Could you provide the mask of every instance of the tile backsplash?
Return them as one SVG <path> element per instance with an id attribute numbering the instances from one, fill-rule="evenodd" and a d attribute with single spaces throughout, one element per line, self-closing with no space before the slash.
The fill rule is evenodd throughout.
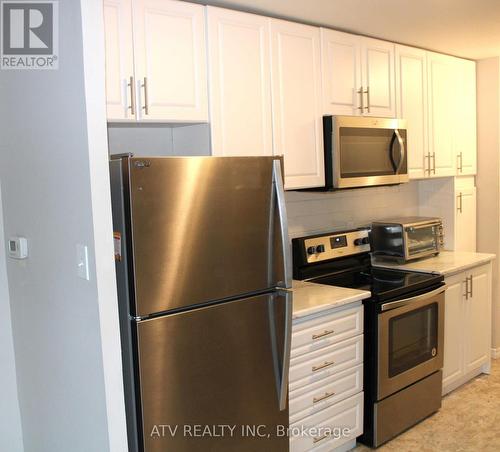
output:
<path id="1" fill-rule="evenodd" d="M 286 193 L 286 203 L 289 226 L 289 234 L 291 238 L 312 234 L 352 228 L 368 225 L 374 220 L 397 216 L 419 215 L 419 186 L 417 180 L 409 183 L 395 186 L 374 187 L 359 189 L 343 190 L 332 192 L 308 192 L 290 191 Z"/>

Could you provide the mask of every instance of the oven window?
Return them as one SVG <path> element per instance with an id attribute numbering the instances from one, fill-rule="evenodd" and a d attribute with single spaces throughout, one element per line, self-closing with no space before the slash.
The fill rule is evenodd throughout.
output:
<path id="1" fill-rule="evenodd" d="M 359 128 L 341 127 L 339 131 L 340 147 L 340 172 L 342 178 L 348 178 L 374 176 L 394 175 L 399 164 L 400 158 L 400 152 L 397 140 L 394 141 L 395 135 L 393 129 Z M 400 130 L 404 142 L 406 140 L 406 130 Z M 400 167 L 404 168 L 404 164 Z"/>
<path id="2" fill-rule="evenodd" d="M 438 241 L 438 226 L 436 225 L 429 226 L 414 228 L 416 227 L 406 227 L 406 234 L 408 246 L 408 251 L 409 255 L 414 255 L 431 250 L 437 250 L 438 246 L 437 239 Z"/>
<path id="3" fill-rule="evenodd" d="M 438 303 L 433 303 L 416 310 L 394 317 L 389 320 L 389 377 L 391 378 L 424 362 L 436 356 L 438 344 Z"/>

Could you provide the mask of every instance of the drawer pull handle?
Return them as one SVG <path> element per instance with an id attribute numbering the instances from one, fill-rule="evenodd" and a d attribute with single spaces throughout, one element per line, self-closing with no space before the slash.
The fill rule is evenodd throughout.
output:
<path id="1" fill-rule="evenodd" d="M 323 435 L 324 436 L 318 437 L 313 439 L 313 444 L 315 444 L 329 437 L 330 435 L 327 433 Z"/>
<path id="2" fill-rule="evenodd" d="M 313 398 L 313 404 L 320 402 L 329 398 L 335 395 L 335 392 L 325 392 L 325 393 L 323 396 L 315 398 Z"/>
<path id="3" fill-rule="evenodd" d="M 326 361 L 322 364 L 317 366 L 313 366 L 312 369 L 313 373 L 314 372 L 333 366 L 335 364 L 334 361 Z"/>
<path id="4" fill-rule="evenodd" d="M 317 340 L 325 337 L 330 335 L 334 333 L 334 330 L 325 330 L 323 333 L 317 334 L 312 335 L 312 340 Z"/>

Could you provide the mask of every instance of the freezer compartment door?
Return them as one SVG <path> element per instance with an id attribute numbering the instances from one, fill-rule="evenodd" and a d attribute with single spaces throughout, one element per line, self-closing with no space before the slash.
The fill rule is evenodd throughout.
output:
<path id="1" fill-rule="evenodd" d="M 276 293 L 272 295 L 259 296 L 165 316 L 137 323 L 138 350 L 142 420 L 142 438 L 145 452 L 183 451 L 254 452 L 258 450 L 288 451 L 288 436 L 278 434 L 288 427 L 289 418 L 287 398 L 287 383 L 292 303 L 290 297 Z"/>
<path id="2" fill-rule="evenodd" d="M 143 316 L 230 297 L 243 296 L 276 287 L 287 287 L 288 272 L 282 271 L 290 266 L 290 257 L 283 259 L 284 250 L 288 252 L 288 237 L 281 176 L 279 172 L 280 159 L 265 157 L 218 158 L 214 157 L 193 157 L 189 158 L 129 158 L 131 220 L 135 298 L 135 316 Z"/>

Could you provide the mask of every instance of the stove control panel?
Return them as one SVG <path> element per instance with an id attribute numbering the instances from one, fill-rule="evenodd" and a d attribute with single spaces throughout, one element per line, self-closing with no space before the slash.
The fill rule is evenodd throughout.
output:
<path id="1" fill-rule="evenodd" d="M 303 239 L 303 244 L 307 261 L 307 263 L 313 263 L 346 256 L 357 254 L 370 251 L 369 236 L 369 229 L 360 229 L 351 231 L 327 234 Z"/>

